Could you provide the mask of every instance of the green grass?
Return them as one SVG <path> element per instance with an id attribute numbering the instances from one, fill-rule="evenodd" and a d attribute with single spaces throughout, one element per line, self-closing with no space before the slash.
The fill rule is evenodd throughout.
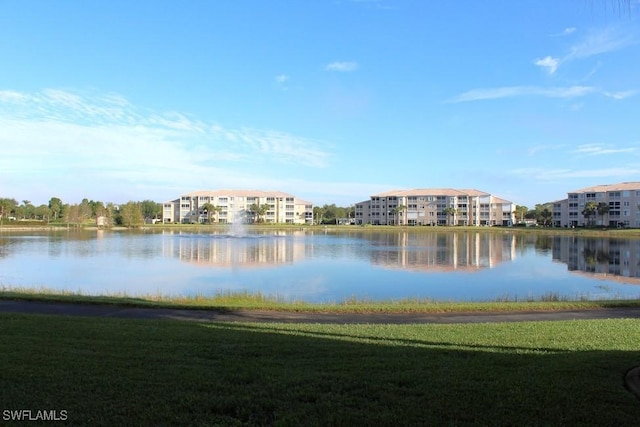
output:
<path id="1" fill-rule="evenodd" d="M 350 325 L 207 323 L 9 314 L 0 314 L 0 409 L 66 410 L 69 425 L 433 425 L 633 425 L 640 419 L 640 402 L 622 386 L 624 371 L 640 363 L 640 323 L 636 320 L 610 320 L 452 325 Z"/>
<path id="2" fill-rule="evenodd" d="M 45 288 L 0 287 L 0 299 L 91 304 L 114 305 L 136 307 L 163 308 L 235 310 L 242 309 L 306 312 L 347 313 L 442 313 L 467 312 L 547 311 L 608 308 L 615 307 L 640 307 L 640 299 L 604 300 L 574 300 L 554 294 L 545 295 L 538 299 L 517 300 L 506 296 L 496 301 L 474 302 L 449 302 L 414 298 L 384 301 L 374 301 L 352 298 L 340 301 L 321 303 L 311 303 L 299 301 L 290 301 L 257 293 L 241 292 L 224 292 L 211 296 L 200 296 L 141 295 L 131 296 L 125 294 L 107 295 L 87 295 L 76 292 L 62 292 Z"/>

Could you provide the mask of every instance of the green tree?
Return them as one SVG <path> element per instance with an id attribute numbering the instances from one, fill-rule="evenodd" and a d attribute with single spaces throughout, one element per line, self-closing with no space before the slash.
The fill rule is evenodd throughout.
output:
<path id="1" fill-rule="evenodd" d="M 63 220 L 67 225 L 68 228 L 71 225 L 78 226 L 81 221 L 80 205 L 76 204 L 71 205 L 67 204 L 64 208 Z"/>
<path id="2" fill-rule="evenodd" d="M 544 207 L 540 213 L 540 218 L 543 225 L 543 226 L 547 226 L 551 225 L 552 215 L 553 217 L 552 211 L 548 208 L 550 207 Z"/>
<path id="3" fill-rule="evenodd" d="M 591 226 L 592 225 L 591 217 L 593 217 L 597 214 L 598 208 L 597 202 L 591 201 L 587 202 L 582 212 L 582 214 L 586 219 L 587 221 L 587 225 Z"/>
<path id="4" fill-rule="evenodd" d="M 207 202 L 202 207 L 203 212 L 207 215 L 207 222 L 211 224 L 211 218 L 214 214 L 216 215 L 223 211 L 222 207 L 214 205 L 214 204 Z"/>
<path id="5" fill-rule="evenodd" d="M 53 217 L 53 221 L 58 219 L 62 216 L 63 204 L 62 200 L 61 199 L 56 197 L 52 197 L 49 201 L 48 206 L 51 211 Z"/>
<path id="6" fill-rule="evenodd" d="M 314 206 L 313 209 L 313 215 L 315 224 L 322 224 L 324 220 L 325 209 L 322 207 L 318 206 Z"/>
<path id="7" fill-rule="evenodd" d="M 444 212 L 448 219 L 448 222 L 447 220 L 448 225 L 454 225 L 455 223 L 455 216 L 457 212 L 457 211 L 454 207 L 450 206 L 444 209 L 443 210 L 443 214 Z"/>
<path id="8" fill-rule="evenodd" d="M 35 209 L 31 202 L 28 200 L 23 200 L 21 205 L 17 207 L 17 211 L 19 216 L 23 219 L 32 219 L 34 216 L 34 209 Z"/>
<path id="9" fill-rule="evenodd" d="M 264 218 L 263 218 L 270 209 L 270 206 L 267 204 L 260 205 L 255 203 L 249 206 L 249 211 L 253 214 L 255 219 L 254 220 L 255 222 L 260 223 L 264 221 Z"/>
<path id="10" fill-rule="evenodd" d="M 597 208 L 597 214 L 600 215 L 601 219 L 601 225 L 604 225 L 604 216 L 608 213 L 610 209 L 608 204 L 604 202 L 599 202 Z"/>
<path id="11" fill-rule="evenodd" d="M 141 226 L 144 222 L 141 206 L 141 204 L 137 202 L 130 201 L 125 204 L 120 206 L 120 213 L 119 218 L 121 225 L 129 228 Z"/>
<path id="12" fill-rule="evenodd" d="M 0 198 L 0 220 L 5 219 L 3 218 L 10 217 L 14 213 L 17 206 L 18 206 L 18 202 L 14 199 L 10 198 Z"/>
<path id="13" fill-rule="evenodd" d="M 524 216 L 527 219 L 535 219 L 538 224 L 549 225 L 551 219 L 553 215 L 552 213 L 553 203 L 545 203 L 543 204 L 536 204 L 534 209 L 528 211 Z"/>
<path id="14" fill-rule="evenodd" d="M 335 204 L 326 204 L 322 206 L 323 214 L 323 219 L 322 223 L 329 224 L 335 224 L 337 219 L 340 215 L 339 210 Z"/>
<path id="15" fill-rule="evenodd" d="M 44 221 L 49 222 L 52 216 L 52 212 L 50 208 L 49 208 L 47 204 L 43 204 L 39 206 L 34 208 L 34 213 L 36 218 L 41 220 Z"/>
<path id="16" fill-rule="evenodd" d="M 399 225 L 398 217 L 402 214 L 402 212 L 406 210 L 406 206 L 402 205 L 395 206 L 397 207 L 392 208 L 390 212 L 389 213 L 393 216 L 394 220 L 393 219 L 394 224 L 392 225 Z"/>
<path id="17" fill-rule="evenodd" d="M 516 218 L 516 222 L 522 223 L 528 211 L 528 207 L 521 205 L 516 205 L 515 211 L 514 211 Z"/>
<path id="18" fill-rule="evenodd" d="M 151 200 L 144 200 L 140 203 L 142 214 L 144 219 L 151 219 L 158 220 L 162 215 L 162 206 L 161 204 Z"/>

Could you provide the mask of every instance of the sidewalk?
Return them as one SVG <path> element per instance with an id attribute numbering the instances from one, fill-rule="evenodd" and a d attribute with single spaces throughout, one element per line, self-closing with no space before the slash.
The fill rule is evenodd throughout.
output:
<path id="1" fill-rule="evenodd" d="M 344 324 L 363 323 L 390 324 L 431 323 L 445 324 L 464 323 L 539 321 L 589 319 L 628 318 L 640 319 L 640 308 L 615 308 L 580 310 L 521 312 L 482 312 L 460 313 L 377 313 L 369 314 L 294 312 L 240 309 L 236 310 L 218 310 L 147 308 L 109 305 L 9 300 L 0 300 L 0 312 L 106 317 L 148 319 L 165 319 L 193 321 L 242 322 L 328 323 Z"/>

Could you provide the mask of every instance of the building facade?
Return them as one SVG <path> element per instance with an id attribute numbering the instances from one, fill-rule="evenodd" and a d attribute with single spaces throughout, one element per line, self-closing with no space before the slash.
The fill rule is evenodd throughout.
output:
<path id="1" fill-rule="evenodd" d="M 163 203 L 163 223 L 203 223 L 208 221 L 220 223 L 250 223 L 262 221 L 268 223 L 311 224 L 313 220 L 313 205 L 290 194 L 274 191 L 242 190 L 206 190 L 183 194 L 177 199 Z M 252 204 L 261 207 L 267 206 L 265 213 L 259 219 L 251 209 Z M 206 211 L 209 204 L 215 207 L 211 212 Z"/>
<path id="2" fill-rule="evenodd" d="M 355 204 L 355 216 L 356 224 L 388 225 L 410 225 L 425 226 L 448 225 L 491 226 L 495 225 L 510 226 L 514 223 L 515 215 L 515 204 L 487 193 L 471 189 L 453 189 L 449 188 L 437 189 L 396 190 L 371 196 L 369 200 Z"/>
<path id="3" fill-rule="evenodd" d="M 553 203 L 553 225 L 559 227 L 580 227 L 590 225 L 609 227 L 640 228 L 640 182 L 622 182 L 624 183 L 601 185 L 584 188 L 567 193 L 567 198 Z"/>

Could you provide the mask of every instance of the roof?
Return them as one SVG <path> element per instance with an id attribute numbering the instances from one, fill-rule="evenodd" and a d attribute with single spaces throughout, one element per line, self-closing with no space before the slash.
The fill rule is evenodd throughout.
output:
<path id="1" fill-rule="evenodd" d="M 402 196 L 488 196 L 491 194 L 473 189 L 464 189 L 442 188 L 420 188 L 422 189 L 400 190 L 393 190 L 373 195 L 375 197 Z"/>
<path id="2" fill-rule="evenodd" d="M 247 197 L 296 197 L 291 194 L 278 191 L 247 190 L 220 189 L 222 190 L 201 190 L 185 193 L 180 196 L 198 197 L 199 196 L 218 197 L 222 196 Z"/>
<path id="3" fill-rule="evenodd" d="M 640 182 L 635 182 L 625 182 L 613 184 L 607 184 L 592 186 L 569 192 L 570 193 L 582 193 L 591 192 L 598 193 L 602 192 L 619 191 L 629 190 L 632 191 L 640 191 Z"/>

